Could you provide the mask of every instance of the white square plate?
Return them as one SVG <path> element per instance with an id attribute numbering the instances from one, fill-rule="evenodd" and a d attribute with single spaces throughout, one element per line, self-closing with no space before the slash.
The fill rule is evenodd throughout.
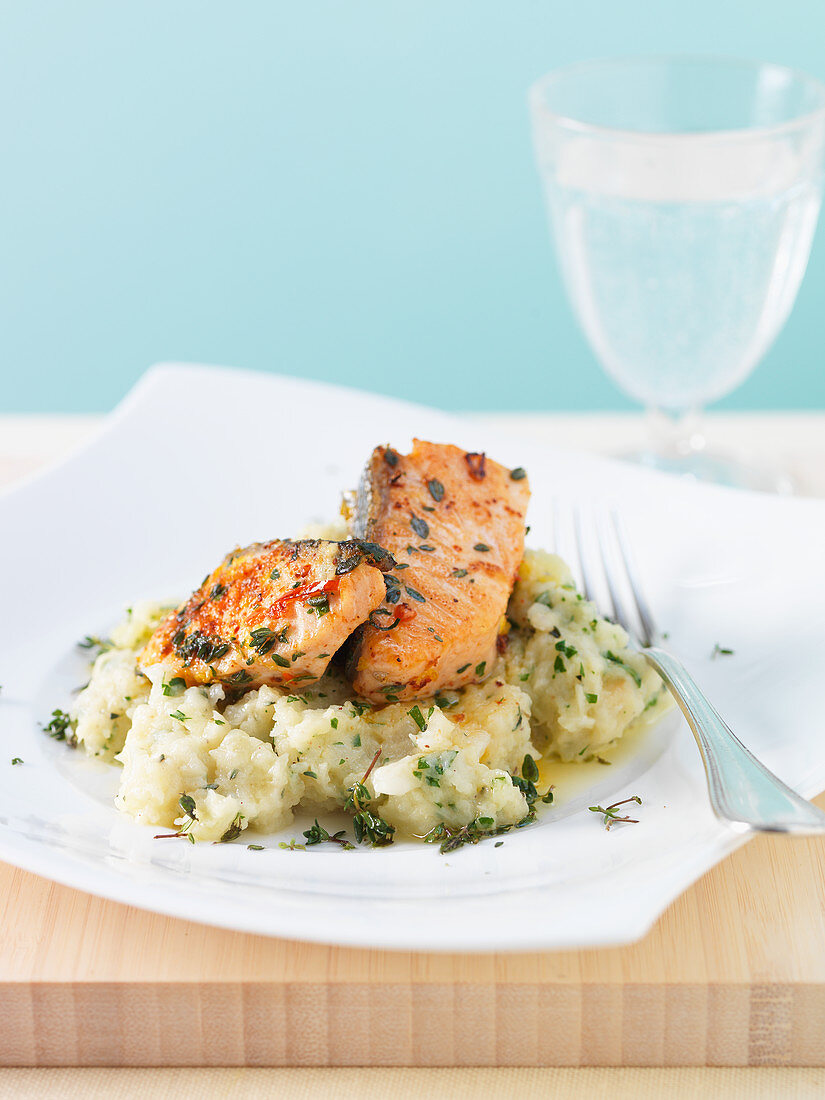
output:
<path id="1" fill-rule="evenodd" d="M 88 633 L 104 633 L 134 599 L 185 596 L 230 546 L 291 534 L 308 521 L 336 516 L 341 489 L 355 484 L 368 453 L 380 441 L 404 449 L 413 435 L 459 444 L 529 470 L 533 490 L 530 544 L 551 546 L 551 499 L 591 504 L 610 500 L 622 509 L 654 609 L 671 642 L 742 740 L 780 777 L 808 797 L 825 788 L 825 737 L 822 730 L 821 677 L 825 663 L 824 502 L 780 499 L 684 483 L 632 467 L 488 432 L 481 438 L 469 423 L 428 409 L 352 391 L 292 379 L 170 364 L 151 369 L 89 444 L 61 465 L 0 497 L 2 632 L 0 639 L 0 716 L 5 756 L 0 759 L 0 859 L 86 891 L 158 912 L 245 931 L 355 946 L 452 951 L 551 949 L 620 944 L 639 938 L 674 897 L 743 840 L 715 820 L 709 809 L 701 761 L 687 727 L 674 715 L 643 742 L 634 756 L 600 772 L 593 787 L 558 791 L 558 805 L 496 847 L 488 842 L 443 856 L 434 847 L 400 843 L 386 849 L 286 851 L 276 841 L 301 834 L 299 826 L 253 853 L 244 844 L 198 845 L 153 842 L 153 829 L 138 826 L 112 807 L 117 772 L 46 738 L 37 728 L 86 676 L 76 641 Z M 639 824 L 606 832 L 586 805 L 640 794 Z M 710 660 L 715 643 L 736 650 L 733 656 Z"/>

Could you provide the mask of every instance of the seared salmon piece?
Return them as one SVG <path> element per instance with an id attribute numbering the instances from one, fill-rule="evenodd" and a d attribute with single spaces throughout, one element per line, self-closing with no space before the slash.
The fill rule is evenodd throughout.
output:
<path id="1" fill-rule="evenodd" d="M 355 636 L 347 661 L 355 692 L 373 702 L 409 700 L 484 679 L 496 656 L 496 643 L 524 549 L 525 517 L 531 491 L 523 469 L 510 470 L 478 453 L 466 453 L 457 447 L 415 440 L 411 454 L 402 456 L 389 447 L 376 447 L 368 463 L 354 502 L 351 522 L 354 534 L 379 544 L 393 556 L 397 565 L 385 575 L 386 597 Z"/>
<path id="2" fill-rule="evenodd" d="M 380 568 L 387 568 L 389 560 L 380 549 L 353 542 L 275 540 L 232 551 L 180 609 L 170 614 L 158 627 L 144 649 L 138 662 L 144 667 L 164 660 L 188 685 L 222 682 L 235 687 L 270 683 L 291 684 L 317 680 L 325 671 L 331 657 L 347 638 L 382 603 L 386 590 Z"/>

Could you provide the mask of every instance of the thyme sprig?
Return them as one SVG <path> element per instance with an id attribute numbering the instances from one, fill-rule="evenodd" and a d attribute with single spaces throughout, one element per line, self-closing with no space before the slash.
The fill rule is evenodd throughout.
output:
<path id="1" fill-rule="evenodd" d="M 373 800 L 366 785 L 366 781 L 377 763 L 382 753 L 382 749 L 378 748 L 361 780 L 349 789 L 344 809 L 353 814 L 353 827 L 358 844 L 366 841 L 374 846 L 385 846 L 393 843 L 395 828 L 370 808 Z"/>
<path id="2" fill-rule="evenodd" d="M 185 837 L 193 845 L 197 842 L 191 832 L 194 823 L 198 820 L 196 812 L 196 805 L 194 799 L 191 795 L 185 793 L 180 796 L 178 801 L 178 805 L 187 819 L 178 831 L 172 833 L 162 834 L 157 834 L 152 838 L 157 839 L 164 839 Z"/>
<path id="3" fill-rule="evenodd" d="M 543 797 L 539 795 L 535 785 L 539 778 L 538 765 L 530 754 L 526 754 L 521 767 L 521 775 L 511 775 L 511 781 L 523 794 L 528 807 L 527 815 L 514 824 L 496 825 L 494 817 L 480 816 L 464 826 L 453 827 L 441 822 L 421 838 L 425 843 L 438 843 L 440 854 L 447 854 L 467 844 L 476 844 L 485 839 L 500 836 L 515 828 L 521 828 L 533 822 L 536 816 L 535 804 L 539 801 L 550 805 L 555 798 L 552 786 Z"/>
<path id="4" fill-rule="evenodd" d="M 341 830 L 331 835 L 323 826 L 321 826 L 316 818 L 314 824 L 307 830 L 303 834 L 306 839 L 306 847 L 326 842 L 337 843 L 341 845 L 344 850 L 354 850 L 355 846 L 346 838 L 345 830 Z"/>
<path id="5" fill-rule="evenodd" d="M 590 812 L 599 813 L 604 815 L 603 822 L 606 830 L 609 831 L 612 825 L 617 822 L 638 823 L 638 819 L 634 819 L 628 816 L 622 816 L 617 812 L 620 807 L 631 803 L 642 804 L 642 800 L 639 796 L 635 795 L 604 807 L 598 805 L 588 807 Z"/>

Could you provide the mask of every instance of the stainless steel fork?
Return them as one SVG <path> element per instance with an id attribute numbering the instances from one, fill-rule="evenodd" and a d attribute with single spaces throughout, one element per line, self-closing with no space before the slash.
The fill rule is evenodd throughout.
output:
<path id="1" fill-rule="evenodd" d="M 596 579 L 594 559 L 600 560 L 614 619 L 626 630 L 632 642 L 659 674 L 672 693 L 694 735 L 704 763 L 712 809 L 718 817 L 740 831 L 809 834 L 825 834 L 825 814 L 777 779 L 737 738 L 678 659 L 660 645 L 662 640 L 643 592 L 623 525 L 616 512 L 598 516 L 594 525 L 595 535 L 588 544 L 580 512 L 574 511 L 573 523 L 578 559 L 586 596 L 596 602 Z M 632 608 L 623 594 L 628 591 L 632 597 Z"/>

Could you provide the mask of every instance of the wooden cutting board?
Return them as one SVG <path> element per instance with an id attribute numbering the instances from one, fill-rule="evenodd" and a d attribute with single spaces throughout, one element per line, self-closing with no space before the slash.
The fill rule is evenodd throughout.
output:
<path id="1" fill-rule="evenodd" d="M 0 1065 L 676 1065 L 825 1064 L 825 840 L 758 838 L 710 872 L 673 905 L 640 944 L 620 949 L 510 955 L 428 955 L 331 948 L 228 932 L 158 916 L 89 896 L 0 864 L 3 933 L 0 939 Z"/>
<path id="2" fill-rule="evenodd" d="M 418 955 L 321 947 L 220 931 L 106 902 L 0 864 L 0 1065 L 670 1065 L 825 1064 L 825 840 L 759 838 L 723 862 L 674 903 L 640 944 L 620 949 L 499 956 Z M 768 459 L 787 458 L 805 437 L 810 445 L 797 464 L 801 480 L 822 470 L 825 418 L 726 418 L 723 439 L 739 438 Z M 9 480 L 57 454 L 55 441 L 68 419 L 0 419 L 10 467 L 0 463 L 0 481 Z M 604 425 L 596 418 L 519 418 L 523 430 L 574 429 L 579 446 L 605 446 Z M 639 423 L 628 417 L 622 439 L 628 444 Z M 78 422 L 68 443 L 82 437 L 90 425 Z"/>

